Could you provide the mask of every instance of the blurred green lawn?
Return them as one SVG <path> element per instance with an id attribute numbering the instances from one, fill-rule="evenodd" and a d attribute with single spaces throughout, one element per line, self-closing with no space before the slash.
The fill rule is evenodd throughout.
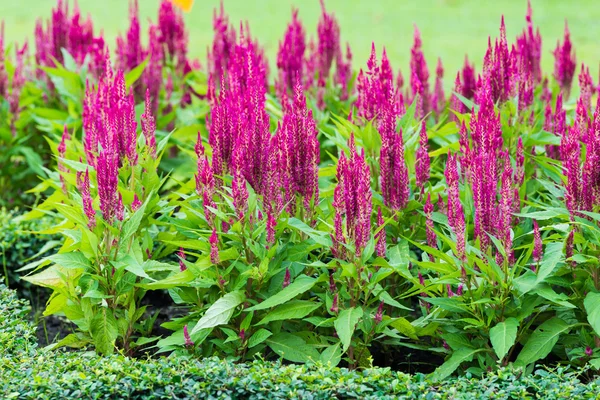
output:
<path id="1" fill-rule="evenodd" d="M 328 10 L 335 12 L 341 26 L 342 40 L 351 43 L 355 68 L 365 66 L 373 40 L 379 48 L 385 45 L 394 69 L 401 68 L 406 78 L 412 40 L 413 24 L 417 24 L 422 34 L 424 51 L 433 73 L 437 56 L 442 57 L 447 77 L 446 86 L 461 66 L 466 52 L 480 69 L 489 34 L 497 37 L 501 14 L 505 15 L 508 37 L 512 41 L 525 25 L 526 0 L 325 0 Z M 600 58 L 600 0 L 532 0 L 535 25 L 540 27 L 543 40 L 542 62 L 545 71 L 551 73 L 553 66 L 552 51 L 563 32 L 564 20 L 568 20 L 579 63 L 584 62 L 591 67 L 592 75 L 596 80 Z M 314 34 L 320 10 L 319 0 L 225 0 L 225 7 L 233 22 L 249 20 L 252 33 L 264 46 L 273 65 L 278 43 L 290 18 L 292 7 L 298 7 L 308 33 Z M 32 37 L 35 21 L 39 17 L 48 18 L 56 0 L 0 0 L 0 18 L 5 19 L 7 42 L 22 41 L 24 37 Z M 127 29 L 128 0 L 78 0 L 83 14 L 91 13 L 96 29 L 102 29 L 110 45 L 114 47 L 114 37 Z M 212 13 L 220 0 L 196 0 L 192 11 L 185 16 L 190 35 L 190 54 L 204 61 L 207 47 L 212 39 Z M 156 19 L 159 0 L 140 0 L 141 20 L 146 27 L 148 18 Z"/>

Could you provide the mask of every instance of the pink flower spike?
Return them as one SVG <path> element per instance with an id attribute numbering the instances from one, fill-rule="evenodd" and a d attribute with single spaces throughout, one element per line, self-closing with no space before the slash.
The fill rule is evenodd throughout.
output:
<path id="1" fill-rule="evenodd" d="M 134 194 L 134 198 L 131 207 L 133 212 L 137 211 L 141 206 L 142 204 L 137 195 L 138 194 Z"/>
<path id="2" fill-rule="evenodd" d="M 286 270 L 283 283 L 283 288 L 285 288 L 288 286 L 289 286 L 291 279 L 290 271 L 289 268 L 286 268 Z"/>
<path id="3" fill-rule="evenodd" d="M 194 345 L 193 341 L 191 339 L 190 334 L 189 336 L 187 325 L 184 325 L 183 329 L 183 333 L 185 342 L 184 345 L 187 347 L 193 347 Z"/>
<path id="4" fill-rule="evenodd" d="M 331 308 L 330 309 L 331 312 L 337 314 L 339 310 L 338 301 L 338 294 L 337 292 L 334 296 Z"/>
<path id="5" fill-rule="evenodd" d="M 89 171 L 87 168 L 86 170 L 83 181 L 81 193 L 83 202 L 84 212 L 88 220 L 88 226 L 91 231 L 96 227 L 95 211 L 93 208 L 93 201 L 90 194 L 90 188 Z"/>
<path id="6" fill-rule="evenodd" d="M 378 257 L 386 257 L 386 234 L 383 216 L 382 217 L 381 207 L 378 207 L 377 222 L 378 228 L 380 229 L 376 236 L 376 253 Z"/>
<path id="7" fill-rule="evenodd" d="M 179 251 L 178 251 L 180 270 L 181 272 L 185 271 L 187 268 L 184 261 L 185 261 L 186 257 L 183 247 L 180 247 Z"/>
<path id="8" fill-rule="evenodd" d="M 593 354 L 593 350 L 590 346 L 586 346 L 585 351 L 585 355 L 589 357 L 591 357 Z"/>
<path id="9" fill-rule="evenodd" d="M 379 324 L 382 321 L 383 317 L 383 312 L 384 302 L 380 302 L 374 318 L 375 324 Z"/>
<path id="10" fill-rule="evenodd" d="M 210 254 L 211 262 L 216 265 L 220 262 L 219 258 L 218 245 L 218 238 L 217 233 L 215 228 L 213 228 L 212 233 L 209 239 L 209 241 L 211 248 Z"/>
<path id="11" fill-rule="evenodd" d="M 534 239 L 533 258 L 534 262 L 538 263 L 542 260 L 543 245 L 542 241 L 538 224 L 536 220 L 533 221 L 534 233 Z"/>

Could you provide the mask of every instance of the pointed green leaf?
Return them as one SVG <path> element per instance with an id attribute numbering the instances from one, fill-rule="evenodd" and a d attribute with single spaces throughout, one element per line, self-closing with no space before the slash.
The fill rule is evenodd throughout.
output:
<path id="1" fill-rule="evenodd" d="M 209 328 L 228 323 L 233 314 L 234 310 L 245 300 L 245 294 L 241 291 L 236 291 L 234 292 L 228 293 L 212 304 L 201 319 L 197 323 L 192 331 L 192 334 L 202 329 Z"/>
<path id="2" fill-rule="evenodd" d="M 463 362 L 472 360 L 474 355 L 486 350 L 482 349 L 464 348 L 457 351 L 453 352 L 451 357 L 447 360 L 439 367 L 434 371 L 431 377 L 435 381 L 440 381 L 451 375 Z"/>
<path id="3" fill-rule="evenodd" d="M 267 309 L 282 304 L 311 289 L 316 282 L 316 279 L 303 275 L 296 278 L 291 284 L 273 296 L 254 306 L 245 310 L 248 311 L 253 311 Z"/>
<path id="4" fill-rule="evenodd" d="M 320 356 L 320 360 L 325 366 L 332 367 L 336 367 L 339 363 L 343 354 L 340 346 L 340 342 L 335 344 L 328 347 L 322 352 Z"/>
<path id="5" fill-rule="evenodd" d="M 504 321 L 497 324 L 497 325 L 490 329 L 490 340 L 494 350 L 500 361 L 503 359 L 515 342 L 517 334 L 519 322 L 514 318 L 509 318 Z"/>
<path id="6" fill-rule="evenodd" d="M 299 300 L 292 300 L 293 301 L 280 305 L 266 315 L 257 325 L 260 325 L 268 323 L 272 321 L 296 319 L 303 318 L 319 307 L 321 304 L 316 302 Z"/>
<path id="7" fill-rule="evenodd" d="M 257 331 L 249 338 L 248 343 L 248 348 L 252 348 L 263 342 L 271 336 L 272 336 L 272 333 L 266 329 L 262 328 Z"/>
<path id="8" fill-rule="evenodd" d="M 558 317 L 554 317 L 540 325 L 531 335 L 515 361 L 515 365 L 520 366 L 524 366 L 530 364 L 546 357 L 551 352 L 558 340 L 560 335 L 569 331 L 570 327 L 568 324 Z"/>
<path id="9" fill-rule="evenodd" d="M 117 322 L 111 310 L 105 307 L 101 307 L 100 309 L 91 321 L 90 330 L 97 352 L 104 354 L 111 354 L 114 350 L 115 342 L 118 336 Z"/>
<path id="10" fill-rule="evenodd" d="M 267 343 L 274 352 L 285 359 L 293 362 L 304 363 L 311 361 L 315 361 L 319 359 L 319 353 L 313 346 L 309 345 L 300 337 L 290 333 L 282 332 L 267 339 Z"/>
<path id="11" fill-rule="evenodd" d="M 363 308 L 350 308 L 341 311 L 335 321 L 334 324 L 337 334 L 343 346 L 343 351 L 345 352 L 351 344 L 352 337 L 356 326 L 363 314 Z"/>
<path id="12" fill-rule="evenodd" d="M 591 292 L 587 294 L 587 295 L 584 301 L 584 306 L 586 310 L 587 314 L 587 319 L 597 335 L 600 335 L 600 293 L 595 293 Z"/>

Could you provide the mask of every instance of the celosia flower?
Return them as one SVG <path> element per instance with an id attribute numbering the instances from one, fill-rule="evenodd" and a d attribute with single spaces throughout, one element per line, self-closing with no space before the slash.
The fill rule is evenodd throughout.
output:
<path id="1" fill-rule="evenodd" d="M 336 64 L 335 83 L 341 87 L 340 96 L 340 100 L 344 101 L 348 100 L 349 94 L 349 86 L 352 76 L 352 55 L 351 48 L 348 42 L 346 45 L 346 54 L 344 58 L 341 49 L 338 53 L 336 57 Z"/>
<path id="2" fill-rule="evenodd" d="M 462 84 L 461 82 L 462 90 L 461 94 L 468 99 L 473 99 L 477 86 L 477 82 L 476 82 L 474 66 L 470 64 L 467 56 L 465 56 L 464 66 L 461 73 L 462 75 Z"/>
<path id="3" fill-rule="evenodd" d="M 100 208 L 102 212 L 104 220 L 111 225 L 114 218 L 118 201 L 117 193 L 118 177 L 118 161 L 117 154 L 109 149 L 100 151 L 97 162 L 97 170 L 98 192 L 100 200 Z"/>
<path id="4" fill-rule="evenodd" d="M 566 20 L 565 22 L 564 37 L 562 45 L 558 40 L 556 48 L 553 53 L 555 58 L 554 71 L 554 78 L 557 80 L 566 99 L 568 99 L 570 92 L 576 66 L 576 56 L 570 40 L 570 34 Z"/>
<path id="5" fill-rule="evenodd" d="M 124 207 L 121 193 L 119 193 L 118 196 L 118 201 L 117 206 L 115 212 L 116 217 L 118 221 L 123 221 L 124 217 Z"/>
<path id="6" fill-rule="evenodd" d="M 213 228 L 212 233 L 209 239 L 209 241 L 211 248 L 210 255 L 211 263 L 216 265 L 220 263 L 218 248 L 218 238 L 216 230 L 216 228 Z"/>
<path id="7" fill-rule="evenodd" d="M 422 189 L 427 181 L 429 180 L 430 168 L 430 163 L 428 151 L 428 138 L 425 123 L 423 120 L 421 127 L 420 134 L 420 146 L 416 153 L 415 171 L 416 173 L 416 186 Z"/>
<path id="8" fill-rule="evenodd" d="M 431 202 L 431 195 L 429 192 L 424 207 L 424 211 L 426 218 L 426 234 L 428 247 L 437 248 L 437 240 L 436 235 L 434 231 L 434 223 L 432 218 L 432 214 L 434 209 L 433 205 Z"/>
<path id="9" fill-rule="evenodd" d="M 445 176 L 448 189 L 447 213 L 449 224 L 456 236 L 457 257 L 463 261 L 466 259 L 465 248 L 465 223 L 464 214 L 459 192 L 458 183 L 458 172 L 456 155 L 452 154 L 449 154 L 446 166 Z"/>
<path id="10" fill-rule="evenodd" d="M 158 28 L 160 33 L 159 40 L 162 46 L 166 51 L 165 55 L 169 60 L 177 62 L 177 67 L 181 72 L 187 62 L 187 43 L 188 39 L 182 14 L 176 9 L 171 1 L 167 0 L 162 0 L 158 13 Z"/>
<path id="11" fill-rule="evenodd" d="M 189 347 L 193 347 L 194 345 L 193 341 L 191 339 L 190 334 L 189 336 L 187 325 L 184 325 L 183 329 L 184 339 L 185 342 L 184 345 L 189 348 Z"/>
<path id="12" fill-rule="evenodd" d="M 447 292 L 447 294 L 448 298 L 456 296 L 455 295 L 455 293 L 453 292 L 451 287 L 450 284 L 447 284 L 446 286 Z"/>
<path id="13" fill-rule="evenodd" d="M 334 278 L 334 271 L 330 271 L 329 276 L 329 289 L 333 294 L 336 290 L 336 286 Z"/>
<path id="14" fill-rule="evenodd" d="M 534 34 L 533 28 L 531 2 L 528 0 L 528 5 L 526 18 L 527 26 L 526 30 L 521 34 L 523 35 L 517 37 L 516 44 L 516 48 L 523 67 L 532 78 L 534 84 L 539 84 L 542 78 L 541 67 L 541 55 L 542 39 L 538 28 Z"/>
<path id="15" fill-rule="evenodd" d="M 137 211 L 141 206 L 142 204 L 140 200 L 137 195 L 138 194 L 134 194 L 134 198 L 132 203 L 131 206 L 133 212 Z"/>
<path id="16" fill-rule="evenodd" d="M 141 33 L 139 20 L 138 1 L 136 0 L 130 0 L 129 9 L 129 28 L 125 37 L 118 36 L 116 42 L 116 62 L 117 68 L 126 71 L 130 71 L 139 65 L 144 59 L 144 52 L 141 41 Z"/>
<path id="17" fill-rule="evenodd" d="M 438 58 L 438 63 L 436 69 L 436 79 L 434 88 L 434 92 L 432 98 L 432 109 L 436 114 L 440 114 L 443 110 L 446 102 L 443 86 L 443 79 L 444 71 L 442 63 L 441 58 Z"/>
<path id="18" fill-rule="evenodd" d="M 411 59 L 410 64 L 412 97 L 413 101 L 419 95 L 421 106 L 417 110 L 417 118 L 423 118 L 432 108 L 431 99 L 431 95 L 429 87 L 429 70 L 421 48 L 422 44 L 420 33 L 416 25 L 414 27 L 414 41 L 413 46 L 411 49 Z"/>
<path id="19" fill-rule="evenodd" d="M 377 57 L 374 43 L 372 43 L 371 55 L 367 63 L 368 68 L 366 72 L 360 71 L 357 80 L 357 85 L 358 97 L 356 103 L 358 116 L 362 117 L 368 120 L 381 117 L 387 108 L 396 101 L 395 97 L 393 72 L 386 54 L 385 48 L 383 49 L 381 65 L 377 65 Z M 391 107 L 395 110 L 394 114 L 398 116 L 400 107 Z"/>
<path id="20" fill-rule="evenodd" d="M 215 8 L 213 15 L 213 26 L 214 34 L 211 52 L 209 54 L 210 68 L 209 72 L 216 82 L 220 82 L 221 78 L 225 76 L 230 58 L 234 50 L 236 41 L 236 33 L 232 26 L 229 25 L 228 17 L 225 13 L 223 2 L 222 0 L 220 3 L 219 15 Z"/>
<path id="21" fill-rule="evenodd" d="M 186 270 L 187 268 L 186 264 L 185 266 L 186 255 L 184 251 L 183 247 L 180 247 L 178 252 L 179 260 L 180 271 L 182 272 Z"/>
<path id="22" fill-rule="evenodd" d="M 589 357 L 591 357 L 593 354 L 593 350 L 590 346 L 586 346 L 585 351 L 585 355 Z"/>
<path id="23" fill-rule="evenodd" d="M 457 288 L 457 290 L 456 295 L 458 296 L 462 296 L 463 294 L 463 284 L 459 284 Z"/>
<path id="24" fill-rule="evenodd" d="M 376 242 L 376 253 L 378 257 L 386 257 L 386 234 L 384 221 L 381 210 L 381 207 L 378 207 L 377 222 L 378 227 L 379 231 L 375 236 Z"/>
<path id="25" fill-rule="evenodd" d="M 536 220 L 533 221 L 534 233 L 534 239 L 533 258 L 534 262 L 538 263 L 541 261 L 543 249 L 542 248 L 543 245 L 538 224 Z"/>
<path id="26" fill-rule="evenodd" d="M 246 335 L 245 329 L 241 329 L 239 333 L 239 337 L 242 341 L 242 343 L 245 339 Z"/>
<path id="27" fill-rule="evenodd" d="M 88 220 L 88 226 L 91 231 L 96 227 L 95 211 L 93 208 L 93 201 L 90 192 L 90 187 L 89 172 L 87 168 L 83 180 L 81 192 L 83 203 L 84 212 Z"/>
<path id="28" fill-rule="evenodd" d="M 305 46 L 305 33 L 304 28 L 298 17 L 298 9 L 292 9 L 292 20 L 286 30 L 283 41 L 279 43 L 279 48 L 277 56 L 277 67 L 279 71 L 279 83 L 283 88 L 284 93 L 287 91 L 294 91 L 297 83 L 302 80 L 303 76 Z"/>
<path id="29" fill-rule="evenodd" d="M 317 52 L 318 56 L 317 61 L 317 70 L 319 74 L 319 81 L 324 83 L 329 76 L 330 70 L 333 63 L 340 51 L 340 31 L 338 23 L 334 15 L 327 13 L 324 3 L 324 0 L 320 0 L 322 12 L 317 26 L 318 36 L 318 43 Z"/>
<path id="30" fill-rule="evenodd" d="M 384 302 L 380 302 L 378 308 L 374 317 L 374 320 L 375 324 L 379 324 L 382 321 L 383 317 L 383 312 Z"/>
<path id="31" fill-rule="evenodd" d="M 343 153 L 338 161 L 337 176 L 338 183 L 334 191 L 334 199 L 333 204 L 336 211 L 335 221 L 336 227 L 341 225 L 341 220 L 345 219 L 345 238 L 349 239 L 354 244 L 356 256 L 360 255 L 369 239 L 371 222 L 370 220 L 372 209 L 370 181 L 370 173 L 363 148 L 360 156 L 356 150 L 353 134 L 349 140 L 349 158 Z M 334 242 L 339 244 L 344 243 L 344 237 L 340 237 L 337 227 Z"/>
<path id="32" fill-rule="evenodd" d="M 290 271 L 289 268 L 286 268 L 286 270 L 282 286 L 285 288 L 288 286 L 289 286 L 291 279 Z"/>
<path id="33" fill-rule="evenodd" d="M 388 104 L 382 115 L 379 125 L 379 131 L 381 136 L 382 144 L 380 152 L 380 185 L 384 202 L 389 207 L 395 210 L 403 209 L 407 205 L 409 194 L 409 187 L 408 172 L 404 158 L 404 145 L 402 135 L 402 131 L 396 133 L 396 117 L 393 110 L 393 105 Z"/>
<path id="34" fill-rule="evenodd" d="M 335 314 L 337 314 L 339 310 L 338 301 L 338 293 L 335 293 L 330 311 Z"/>
<path id="35" fill-rule="evenodd" d="M 150 91 L 148 88 L 146 91 L 145 104 L 145 108 L 144 112 L 141 116 L 141 124 L 142 132 L 145 138 L 146 142 L 146 146 L 148 147 L 150 156 L 155 159 L 156 155 L 156 139 L 155 135 L 156 129 L 155 119 L 152 113 L 152 107 L 151 102 Z"/>

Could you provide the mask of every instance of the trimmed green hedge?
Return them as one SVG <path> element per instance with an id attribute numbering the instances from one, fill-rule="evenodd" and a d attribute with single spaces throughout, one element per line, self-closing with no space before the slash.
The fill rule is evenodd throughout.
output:
<path id="1" fill-rule="evenodd" d="M 126 398 L 131 399 L 171 399 L 175 398 L 208 399 L 401 399 L 419 398 L 432 399 L 532 398 L 562 399 L 573 398 L 595 398 L 600 391 L 600 379 L 586 384 L 580 382 L 576 373 L 560 369 L 553 371 L 538 371 L 534 374 L 518 378 L 509 370 L 501 370 L 479 379 L 465 377 L 446 381 L 442 384 L 432 384 L 423 374 L 409 375 L 378 368 L 358 372 L 340 368 L 329 368 L 325 366 L 288 365 L 260 361 L 244 364 L 236 364 L 216 358 L 198 360 L 182 358 L 134 359 L 116 355 L 104 357 L 88 352 L 42 351 L 35 342 L 34 327 L 27 319 L 29 305 L 16 297 L 14 292 L 0 284 L 0 399 L 61 399 L 65 398 L 102 399 Z"/>

